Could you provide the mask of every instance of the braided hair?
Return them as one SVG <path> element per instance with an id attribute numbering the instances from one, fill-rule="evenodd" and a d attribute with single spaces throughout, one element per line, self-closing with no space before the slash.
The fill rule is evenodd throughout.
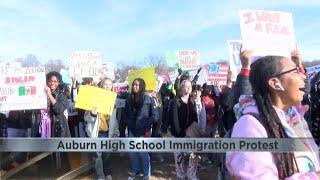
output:
<path id="1" fill-rule="evenodd" d="M 261 122 L 265 128 L 267 132 L 269 138 L 289 138 L 285 131 L 277 114 L 273 106 L 271 98 L 271 92 L 269 88 L 268 80 L 273 77 L 277 74 L 281 72 L 282 66 L 281 61 L 285 58 L 280 56 L 267 56 L 263 57 L 251 64 L 251 69 L 250 73 L 249 80 L 251 84 L 253 92 L 253 96 L 256 102 L 261 118 Z M 275 157 L 278 174 L 280 179 L 284 179 L 294 174 L 295 173 L 294 154 L 290 152 L 288 153 L 273 153 L 274 158 Z"/>

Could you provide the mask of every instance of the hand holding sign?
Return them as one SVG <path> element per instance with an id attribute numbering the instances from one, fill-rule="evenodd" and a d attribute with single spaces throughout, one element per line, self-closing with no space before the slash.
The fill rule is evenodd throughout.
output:
<path id="1" fill-rule="evenodd" d="M 241 59 L 242 68 L 246 68 L 249 69 L 250 67 L 251 62 L 252 52 L 251 50 L 242 49 L 242 45 L 241 44 L 240 51 L 240 61 Z"/>

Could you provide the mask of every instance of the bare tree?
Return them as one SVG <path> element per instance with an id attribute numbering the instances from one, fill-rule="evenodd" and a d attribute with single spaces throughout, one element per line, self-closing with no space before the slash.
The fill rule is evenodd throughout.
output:
<path id="1" fill-rule="evenodd" d="M 145 58 L 144 59 L 145 63 L 149 66 L 153 66 L 155 69 L 155 73 L 158 74 L 163 74 L 168 72 L 173 69 L 171 68 L 167 65 L 167 64 L 164 56 L 152 55 L 150 55 Z"/>
<path id="2" fill-rule="evenodd" d="M 22 67 L 36 67 L 41 65 L 41 64 L 36 56 L 32 54 L 27 55 L 25 58 L 19 58 L 14 61 L 19 62 L 20 62 Z"/>
<path id="3" fill-rule="evenodd" d="M 139 69 L 137 66 L 131 65 L 118 64 L 116 69 L 115 70 L 115 78 L 117 82 L 125 82 L 123 81 L 127 80 L 128 75 L 128 71 L 130 70 L 134 70 Z"/>
<path id="4" fill-rule="evenodd" d="M 65 65 L 64 64 L 61 59 L 58 59 L 54 60 L 52 59 L 45 63 L 46 71 L 47 73 L 53 71 L 61 72 L 59 71 L 62 69 L 66 69 Z"/>

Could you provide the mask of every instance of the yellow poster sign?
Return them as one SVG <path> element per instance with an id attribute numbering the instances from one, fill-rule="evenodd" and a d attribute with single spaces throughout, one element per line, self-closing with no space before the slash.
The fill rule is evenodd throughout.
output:
<path id="1" fill-rule="evenodd" d="M 81 85 L 79 89 L 79 92 L 77 96 L 77 100 L 75 106 L 77 108 L 87 110 L 91 110 L 95 107 L 97 108 L 97 112 L 104 114 L 106 114 L 111 115 L 115 105 L 115 102 L 117 94 L 113 92 L 109 91 L 99 88 L 91 86 L 85 85 Z"/>
<path id="2" fill-rule="evenodd" d="M 145 81 L 146 85 L 146 90 L 150 90 L 152 91 L 156 89 L 155 71 L 154 67 L 151 67 L 147 68 L 131 71 L 128 74 L 128 78 L 130 89 L 131 90 L 132 83 L 135 78 L 141 78 Z"/>

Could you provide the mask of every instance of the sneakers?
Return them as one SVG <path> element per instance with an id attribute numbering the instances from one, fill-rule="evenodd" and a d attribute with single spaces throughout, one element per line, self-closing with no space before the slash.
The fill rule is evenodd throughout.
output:
<path id="1" fill-rule="evenodd" d="M 129 172 L 128 175 L 129 175 L 128 180 L 134 180 L 138 177 L 138 173 Z"/>
<path id="2" fill-rule="evenodd" d="M 110 174 L 106 176 L 105 179 L 106 180 L 112 180 L 112 176 Z"/>

